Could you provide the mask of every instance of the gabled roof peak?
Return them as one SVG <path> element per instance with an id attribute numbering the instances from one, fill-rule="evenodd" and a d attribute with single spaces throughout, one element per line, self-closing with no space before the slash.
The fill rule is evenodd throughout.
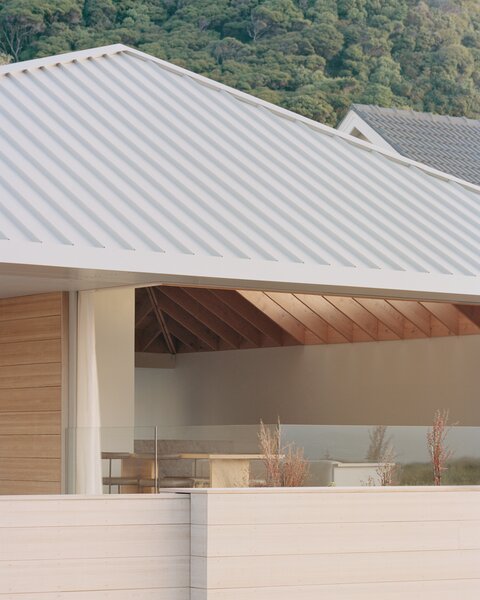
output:
<path id="1" fill-rule="evenodd" d="M 480 186 L 446 173 L 417 161 L 410 159 L 384 148 L 373 146 L 370 142 L 354 137 L 343 132 L 261 99 L 208 78 L 123 44 L 113 44 L 90 49 L 74 51 L 57 55 L 4 65 L 0 67 L 0 84 L 2 77 L 58 65 L 65 65 L 77 62 L 124 54 L 158 65 L 162 69 L 175 74 L 189 77 L 198 83 L 215 90 L 227 93 L 237 99 L 250 105 L 265 109 L 277 116 L 308 127 L 322 134 L 343 139 L 353 145 L 368 151 L 374 149 L 391 160 L 421 169 L 431 175 L 447 181 L 454 182 L 480 193 Z M 370 105 L 356 104 L 351 107 L 362 107 Z"/>

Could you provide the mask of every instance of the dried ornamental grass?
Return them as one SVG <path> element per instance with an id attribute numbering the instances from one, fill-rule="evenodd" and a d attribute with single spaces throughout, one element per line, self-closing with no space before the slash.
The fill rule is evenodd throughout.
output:
<path id="1" fill-rule="evenodd" d="M 282 464 L 282 486 L 287 487 L 301 487 L 304 483 L 307 477 L 309 469 L 308 461 L 305 458 L 303 449 L 289 445 L 286 451 Z"/>
<path id="2" fill-rule="evenodd" d="M 383 452 L 383 454 L 380 458 L 380 462 L 376 470 L 379 483 L 382 486 L 390 486 L 395 485 L 397 466 L 395 462 L 396 458 L 395 450 L 391 444 Z"/>
<path id="3" fill-rule="evenodd" d="M 391 436 L 387 436 L 387 426 L 383 425 L 378 425 L 369 430 L 369 441 L 370 439 L 369 447 L 367 451 L 366 459 L 373 462 L 378 462 L 383 460 L 383 456 L 387 453 L 391 445 Z"/>
<path id="4" fill-rule="evenodd" d="M 280 456 L 281 452 L 280 427 L 279 421 L 272 431 L 266 427 L 262 420 L 260 422 L 260 428 L 258 436 L 259 444 L 263 459 L 266 471 L 266 485 L 270 487 L 281 487 L 281 471 Z"/>
<path id="5" fill-rule="evenodd" d="M 449 416 L 449 411 L 445 409 L 443 410 L 437 409 L 434 415 L 434 421 L 432 427 L 427 433 L 427 445 L 431 460 L 434 481 L 434 485 L 441 485 L 443 472 L 447 469 L 446 463 L 452 456 L 452 451 L 446 446 L 446 439 L 451 428 L 448 424 Z"/>
<path id="6" fill-rule="evenodd" d="M 303 449 L 297 448 L 292 443 L 282 447 L 281 440 L 280 422 L 279 419 L 272 432 L 261 420 L 258 437 L 260 450 L 264 457 L 263 460 L 266 471 L 266 485 L 269 487 L 299 487 L 303 485 L 308 475 L 309 466 L 308 462 L 305 458 Z"/>

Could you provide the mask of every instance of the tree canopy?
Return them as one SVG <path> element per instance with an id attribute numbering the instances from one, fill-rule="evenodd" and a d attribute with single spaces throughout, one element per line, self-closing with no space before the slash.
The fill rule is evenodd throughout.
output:
<path id="1" fill-rule="evenodd" d="M 325 123 L 335 124 L 352 102 L 411 108 L 446 114 L 480 117 L 480 2 L 476 0 L 0 0 L 0 64 L 114 43 L 124 43 Z"/>

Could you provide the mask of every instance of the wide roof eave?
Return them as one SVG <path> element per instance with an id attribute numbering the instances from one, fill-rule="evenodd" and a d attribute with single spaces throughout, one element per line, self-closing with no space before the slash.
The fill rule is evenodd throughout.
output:
<path id="1" fill-rule="evenodd" d="M 16 249 L 10 248 L 9 254 L 12 261 L 8 263 L 0 263 L 0 275 L 28 272 L 30 277 L 61 277 L 70 281 L 69 289 L 92 289 L 117 285 L 167 284 L 299 292 L 322 293 L 346 295 L 420 299 L 472 303 L 480 303 L 480 278 L 476 276 L 463 276 L 447 274 L 417 273 L 380 269 L 341 267 L 336 266 L 228 258 L 166 255 L 150 253 L 93 249 L 64 248 L 60 257 L 56 248 L 38 247 L 34 255 L 27 255 L 21 247 Z"/>

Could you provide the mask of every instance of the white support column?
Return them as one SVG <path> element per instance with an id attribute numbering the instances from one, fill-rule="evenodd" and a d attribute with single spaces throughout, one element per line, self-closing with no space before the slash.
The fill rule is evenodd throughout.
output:
<path id="1" fill-rule="evenodd" d="M 133 287 L 112 289 L 96 290 L 95 295 L 96 342 L 101 422 L 102 426 L 102 450 L 113 452 L 133 452 L 135 412 L 134 373 L 134 345 L 135 291 Z"/>

